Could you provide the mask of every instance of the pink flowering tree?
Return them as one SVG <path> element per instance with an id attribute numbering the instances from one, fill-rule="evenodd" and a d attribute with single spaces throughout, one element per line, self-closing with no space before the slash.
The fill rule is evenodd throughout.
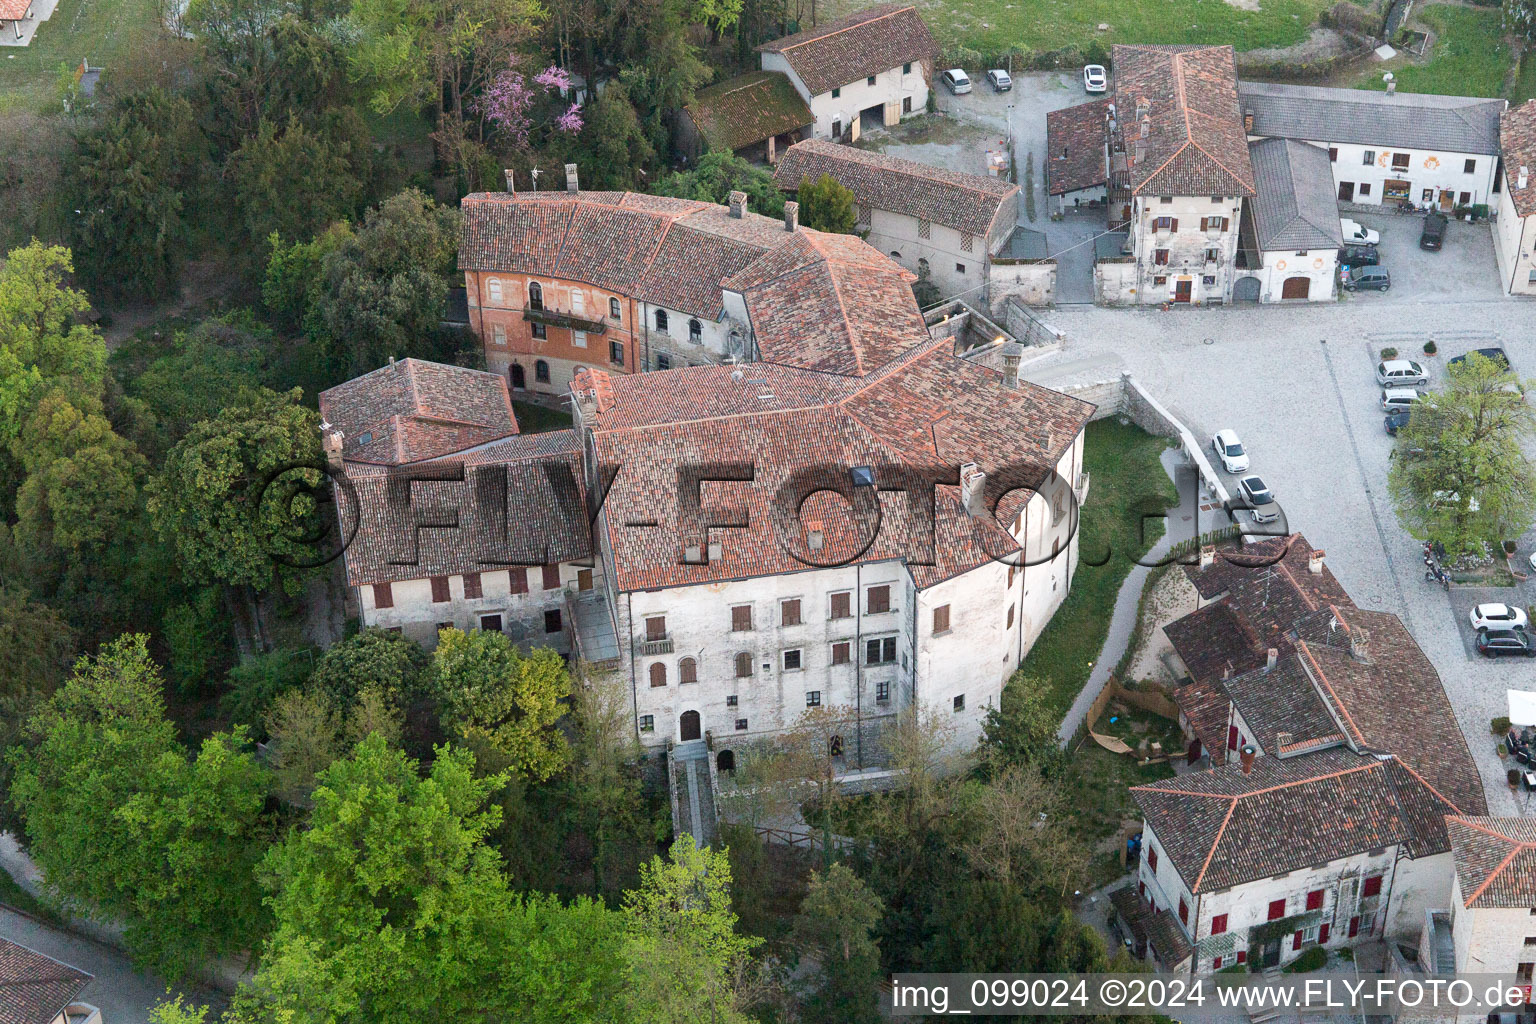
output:
<path id="1" fill-rule="evenodd" d="M 476 102 L 475 109 L 517 148 L 528 147 L 531 132 L 535 127 L 535 108 L 540 100 L 555 95 L 564 95 L 572 88 L 569 71 L 553 65 L 533 76 L 530 82 L 523 70 L 523 57 L 514 53 L 508 58 L 506 66 Z M 555 130 L 567 134 L 577 134 L 583 127 L 582 109 L 579 103 L 571 102 L 562 113 L 546 122 Z"/>

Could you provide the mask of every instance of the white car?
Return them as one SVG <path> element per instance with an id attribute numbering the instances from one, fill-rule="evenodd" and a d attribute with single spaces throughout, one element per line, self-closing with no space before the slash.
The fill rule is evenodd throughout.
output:
<path id="1" fill-rule="evenodd" d="M 1011 90 L 1012 84 L 1011 77 L 1007 71 L 1002 69 L 993 69 L 986 72 L 986 79 L 996 92 L 1006 92 Z"/>
<path id="2" fill-rule="evenodd" d="M 1473 630 L 1494 629 L 1524 629 L 1528 622 L 1526 612 L 1517 607 L 1499 603 L 1487 603 L 1474 606 L 1469 614 Z"/>
<path id="3" fill-rule="evenodd" d="M 1251 475 L 1241 478 L 1238 482 L 1239 492 L 1250 508 L 1256 522 L 1262 523 L 1274 521 L 1279 518 L 1279 509 L 1270 490 L 1258 475 Z"/>
<path id="4" fill-rule="evenodd" d="M 970 93 L 972 89 L 972 83 L 963 69 L 955 68 L 944 71 L 941 78 L 943 82 L 952 94 L 958 95 Z"/>
<path id="5" fill-rule="evenodd" d="M 1213 450 L 1228 473 L 1236 474 L 1246 471 L 1249 467 L 1249 458 L 1243 445 L 1235 432 L 1231 430 L 1221 430 L 1214 435 L 1211 442 Z"/>
<path id="6" fill-rule="evenodd" d="M 1344 240 L 1346 244 L 1378 245 L 1380 237 L 1378 232 L 1367 228 L 1349 218 L 1341 218 L 1340 222 Z"/>
<path id="7" fill-rule="evenodd" d="M 1092 94 L 1104 93 L 1107 89 L 1108 80 L 1107 71 L 1103 66 L 1095 64 L 1085 65 L 1082 71 L 1082 78 L 1085 92 Z"/>

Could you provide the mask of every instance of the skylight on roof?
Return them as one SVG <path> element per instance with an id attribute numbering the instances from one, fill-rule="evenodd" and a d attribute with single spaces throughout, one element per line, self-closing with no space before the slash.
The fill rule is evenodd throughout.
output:
<path id="1" fill-rule="evenodd" d="M 365 432 L 359 436 L 358 441 L 360 445 L 370 444 L 374 437 L 371 431 L 369 432 Z"/>
<path id="2" fill-rule="evenodd" d="M 850 468 L 850 477 L 854 487 L 874 487 L 874 476 L 871 466 L 858 466 Z"/>

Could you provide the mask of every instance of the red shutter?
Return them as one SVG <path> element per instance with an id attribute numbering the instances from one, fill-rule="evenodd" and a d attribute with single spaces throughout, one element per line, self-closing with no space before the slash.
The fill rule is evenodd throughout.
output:
<path id="1" fill-rule="evenodd" d="M 1357 936 L 1359 931 L 1360 918 L 1356 916 L 1350 919 L 1347 933 L 1348 937 L 1352 938 Z"/>
<path id="2" fill-rule="evenodd" d="M 447 576 L 435 576 L 430 578 L 432 601 L 436 603 L 442 603 L 450 600 L 449 582 Z"/>
<path id="3" fill-rule="evenodd" d="M 380 609 L 393 607 L 392 586 L 389 582 L 373 584 L 373 594 L 375 607 Z"/>
<path id="4" fill-rule="evenodd" d="M 1186 903 L 1182 896 L 1179 898 L 1179 916 L 1181 923 L 1188 924 L 1188 908 Z"/>
<path id="5" fill-rule="evenodd" d="M 1285 917 L 1285 910 L 1286 902 L 1284 898 L 1271 901 L 1268 908 L 1268 920 L 1277 920 Z"/>
<path id="6" fill-rule="evenodd" d="M 1220 970 L 1223 963 L 1223 957 L 1219 956 L 1216 956 L 1213 961 L 1213 970 Z"/>
<path id="7" fill-rule="evenodd" d="M 1293 950 L 1300 950 L 1303 942 L 1303 931 L 1297 930 L 1293 936 Z"/>
<path id="8" fill-rule="evenodd" d="M 483 596 L 481 575 L 477 573 L 466 573 L 463 577 L 464 591 L 466 599 L 477 599 Z"/>
<path id="9" fill-rule="evenodd" d="M 528 594 L 527 568 L 517 567 L 509 570 L 509 593 L 514 594 Z"/>
<path id="10" fill-rule="evenodd" d="M 1362 889 L 1362 897 L 1368 897 L 1377 896 L 1381 893 L 1383 875 L 1377 875 L 1365 879 Z"/>
<path id="11" fill-rule="evenodd" d="M 1237 954 L 1237 963 L 1240 964 L 1246 963 L 1247 957 L 1247 951 L 1239 951 Z"/>
<path id="12" fill-rule="evenodd" d="M 1228 925 L 1228 914 L 1213 915 L 1211 926 L 1211 935 L 1213 936 L 1226 933 Z"/>
<path id="13" fill-rule="evenodd" d="M 1324 922 L 1320 927 L 1319 936 L 1318 940 L 1319 944 L 1325 944 L 1329 941 L 1331 925 Z"/>
<path id="14" fill-rule="evenodd" d="M 1157 868 L 1158 856 L 1155 848 L 1148 843 L 1147 848 L 1147 862 L 1150 869 L 1155 872 Z"/>
<path id="15" fill-rule="evenodd" d="M 542 566 L 542 582 L 544 590 L 558 589 L 561 585 L 560 576 L 560 570 L 558 564 Z"/>
<path id="16" fill-rule="evenodd" d="M 1173 233 L 1178 231 L 1178 218 L 1171 218 L 1170 229 Z"/>
<path id="17" fill-rule="evenodd" d="M 1321 909 L 1323 904 L 1324 893 L 1322 889 L 1309 891 L 1306 898 L 1306 910 L 1310 911 Z"/>
<path id="18" fill-rule="evenodd" d="M 1237 750 L 1239 734 L 1237 725 L 1230 725 L 1228 733 L 1228 750 Z"/>

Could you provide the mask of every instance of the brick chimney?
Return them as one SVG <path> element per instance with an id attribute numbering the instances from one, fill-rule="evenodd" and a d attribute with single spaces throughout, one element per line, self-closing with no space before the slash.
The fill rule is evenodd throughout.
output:
<path id="1" fill-rule="evenodd" d="M 794 232 L 798 226 L 798 203 L 795 201 L 789 201 L 784 204 L 784 220 L 785 230 L 789 232 Z"/>
<path id="2" fill-rule="evenodd" d="M 322 443 L 329 465 L 340 468 L 344 462 L 342 452 L 344 436 L 342 431 L 333 429 L 331 424 L 327 421 L 319 425 L 322 433 Z"/>
<path id="3" fill-rule="evenodd" d="M 574 163 L 569 163 L 565 165 L 566 182 L 566 190 L 570 193 L 575 193 L 579 191 L 578 165 Z"/>
<path id="4" fill-rule="evenodd" d="M 1357 661 L 1369 661 L 1369 635 L 1367 631 L 1357 626 L 1350 629 L 1349 633 L 1351 654 Z"/>
<path id="5" fill-rule="evenodd" d="M 1313 574 L 1319 574 L 1323 571 L 1325 552 L 1319 549 L 1315 549 L 1310 552 L 1308 566 L 1309 572 Z"/>
<path id="6" fill-rule="evenodd" d="M 1245 776 L 1251 774 L 1252 767 L 1257 753 L 1256 748 L 1251 744 L 1242 746 L 1239 752 L 1240 763 L 1242 772 Z"/>
<path id="7" fill-rule="evenodd" d="M 1250 108 L 1246 108 L 1243 114 L 1243 122 L 1245 134 L 1252 134 L 1255 116 L 1254 111 Z"/>
<path id="8" fill-rule="evenodd" d="M 1278 650 L 1272 647 L 1267 649 L 1266 654 L 1266 660 L 1265 671 L 1268 672 L 1275 668 L 1278 660 Z"/>
<path id="9" fill-rule="evenodd" d="M 1199 568 L 1204 569 L 1214 564 L 1216 553 L 1216 549 L 1215 545 L 1204 545 L 1200 548 L 1199 557 Z"/>
<path id="10" fill-rule="evenodd" d="M 961 503 L 969 516 L 982 517 L 986 514 L 984 498 L 986 475 L 975 462 L 968 462 L 961 465 L 959 470 Z"/>
<path id="11" fill-rule="evenodd" d="M 514 170 L 507 167 L 504 171 L 506 186 L 506 191 L 511 194 L 515 195 L 516 191 Z"/>
<path id="12" fill-rule="evenodd" d="M 733 190 L 729 195 L 729 203 L 730 217 L 740 219 L 744 217 L 747 200 L 747 196 L 745 192 L 737 190 Z"/>

